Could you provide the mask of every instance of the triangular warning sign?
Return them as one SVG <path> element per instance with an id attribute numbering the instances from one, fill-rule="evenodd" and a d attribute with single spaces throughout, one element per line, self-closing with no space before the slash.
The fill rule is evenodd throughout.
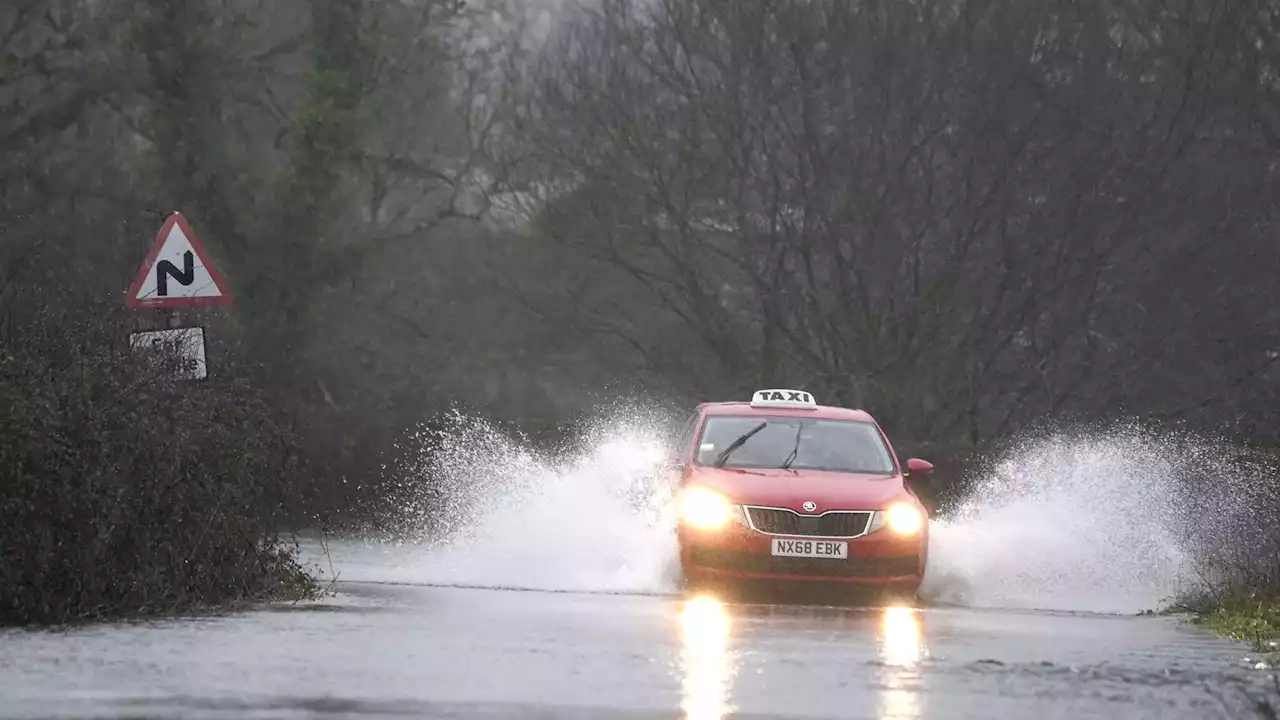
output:
<path id="1" fill-rule="evenodd" d="M 231 305 L 232 297 L 224 279 L 210 261 L 209 255 L 182 215 L 175 212 L 169 215 L 156 237 L 152 247 L 127 293 L 126 304 L 133 308 L 182 308 Z"/>

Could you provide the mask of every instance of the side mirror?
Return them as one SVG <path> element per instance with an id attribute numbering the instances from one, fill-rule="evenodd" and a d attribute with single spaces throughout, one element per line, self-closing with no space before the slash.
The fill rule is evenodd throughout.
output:
<path id="1" fill-rule="evenodd" d="M 939 479 L 931 474 L 933 467 L 932 463 L 919 458 L 911 458 L 906 461 L 906 468 L 904 472 L 904 481 L 919 498 L 926 508 L 927 512 L 931 515 L 935 512 Z"/>
<path id="2" fill-rule="evenodd" d="M 932 463 L 918 458 L 911 458 L 906 461 L 907 474 L 911 475 L 931 472 L 933 468 Z"/>

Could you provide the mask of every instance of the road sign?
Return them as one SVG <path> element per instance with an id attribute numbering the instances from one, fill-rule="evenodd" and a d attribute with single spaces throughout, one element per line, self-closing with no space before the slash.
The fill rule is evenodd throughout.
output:
<path id="1" fill-rule="evenodd" d="M 185 379 L 203 379 L 207 377 L 206 349 L 204 332 L 202 327 L 184 327 L 165 330 L 137 332 L 130 335 L 130 348 L 135 351 L 146 351 L 151 350 L 174 353 L 168 358 L 177 362 L 177 377 Z"/>
<path id="2" fill-rule="evenodd" d="M 232 298 L 225 280 L 213 265 L 207 252 L 182 215 L 174 211 L 166 219 L 127 294 L 126 303 L 129 307 L 141 309 L 164 308 L 182 308 L 231 305 Z"/>

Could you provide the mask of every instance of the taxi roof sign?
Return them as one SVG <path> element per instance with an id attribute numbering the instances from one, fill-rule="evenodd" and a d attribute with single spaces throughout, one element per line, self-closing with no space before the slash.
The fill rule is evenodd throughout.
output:
<path id="1" fill-rule="evenodd" d="M 767 408 L 817 409 L 817 403 L 810 393 L 804 391 L 787 389 L 763 389 L 755 392 L 750 404 L 752 407 Z"/>

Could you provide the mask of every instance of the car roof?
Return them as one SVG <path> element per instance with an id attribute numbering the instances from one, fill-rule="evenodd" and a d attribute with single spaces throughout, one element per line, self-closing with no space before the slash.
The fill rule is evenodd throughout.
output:
<path id="1" fill-rule="evenodd" d="M 705 402 L 699 406 L 702 416 L 773 416 L 804 417 L 820 419 L 845 420 L 868 422 L 875 422 L 874 418 L 864 410 L 819 405 L 814 408 L 760 407 L 753 407 L 750 402 L 742 401 Z"/>

